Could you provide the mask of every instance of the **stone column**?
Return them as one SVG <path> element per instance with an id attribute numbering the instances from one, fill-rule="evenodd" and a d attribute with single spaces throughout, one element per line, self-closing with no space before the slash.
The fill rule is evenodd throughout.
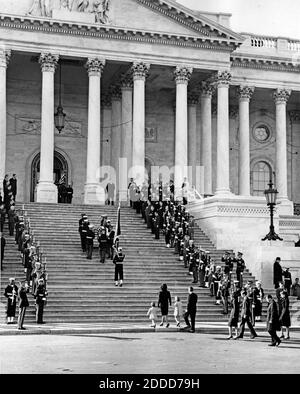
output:
<path id="1" fill-rule="evenodd" d="M 176 114 L 175 137 L 175 169 L 174 178 L 175 194 L 181 197 L 181 188 L 184 178 L 187 177 L 188 153 L 188 129 L 187 106 L 187 88 L 193 69 L 185 66 L 177 66 L 174 72 L 174 76 L 176 83 Z"/>
<path id="2" fill-rule="evenodd" d="M 7 121 L 6 120 L 7 115 L 6 104 L 6 78 L 7 80 L 6 72 L 10 57 L 10 51 L 4 51 L 6 50 L 0 52 L 0 183 L 0 190 L 2 190 L 2 182 L 4 178 L 6 171 L 6 132 L 7 134 L 6 125 Z M 3 192 L 2 195 L 3 198 Z"/>
<path id="3" fill-rule="evenodd" d="M 133 76 L 133 125 L 132 166 L 132 176 L 139 185 L 142 185 L 145 177 L 145 106 L 145 81 L 149 71 L 150 65 L 142 62 L 134 62 L 131 69 Z"/>
<path id="4" fill-rule="evenodd" d="M 229 177 L 230 177 L 229 156 L 229 86 L 231 79 L 231 74 L 227 71 L 221 71 L 216 75 L 217 97 L 218 102 L 217 105 L 217 176 L 216 195 L 226 195 L 230 194 Z"/>
<path id="5" fill-rule="evenodd" d="M 250 138 L 249 121 L 250 123 L 249 114 L 249 103 L 254 91 L 254 87 L 243 86 L 238 87 L 239 109 L 239 195 L 246 196 L 250 196 Z"/>
<path id="6" fill-rule="evenodd" d="M 201 110 L 201 164 L 204 169 L 204 195 L 212 195 L 212 103 L 211 105 L 214 87 L 211 83 L 207 81 L 203 81 L 201 85 L 201 94 L 200 96 Z"/>
<path id="7" fill-rule="evenodd" d="M 37 202 L 57 203 L 57 188 L 54 182 L 53 176 L 54 154 L 54 84 L 54 74 L 58 62 L 59 56 L 51 53 L 42 53 L 39 58 L 39 62 L 41 66 L 42 74 L 42 98 L 41 121 L 41 137 L 40 160 L 40 178 L 37 187 Z"/>
<path id="8" fill-rule="evenodd" d="M 100 171 L 100 163 L 101 165 L 100 154 L 101 150 L 100 143 L 101 138 L 100 134 L 101 126 L 101 121 L 100 116 L 101 112 L 101 101 L 100 88 L 102 71 L 105 65 L 105 60 L 98 58 L 89 58 L 86 63 L 86 66 L 89 78 L 88 116 L 88 128 L 87 151 L 86 181 L 84 191 L 84 204 L 105 204 L 105 197 L 99 183 Z"/>
<path id="9" fill-rule="evenodd" d="M 121 126 L 122 120 L 122 111 L 121 102 L 122 96 L 121 89 L 119 85 L 112 85 L 111 88 L 112 112 L 111 113 L 112 116 L 111 121 L 112 126 L 111 131 L 111 166 L 115 169 L 116 179 L 116 187 L 117 199 L 118 197 L 118 191 L 119 185 L 118 181 L 119 173 L 119 161 L 121 157 L 121 140 L 122 124 Z"/>
<path id="10" fill-rule="evenodd" d="M 276 187 L 278 191 L 278 200 L 288 200 L 287 183 L 287 142 L 286 131 L 287 127 L 286 120 L 286 105 L 291 93 L 291 90 L 281 89 L 277 89 L 277 91 L 273 94 L 276 107 Z"/>
<path id="11" fill-rule="evenodd" d="M 102 95 L 101 99 L 102 119 L 102 142 L 101 146 L 102 166 L 111 166 L 111 118 L 112 106 L 110 93 L 106 92 Z"/>
<path id="12" fill-rule="evenodd" d="M 127 197 L 128 195 L 127 190 L 129 179 L 128 172 L 131 168 L 132 164 L 132 134 L 133 130 L 132 128 L 133 106 L 133 86 L 132 75 L 125 74 L 121 79 L 122 103 L 122 127 L 121 150 L 122 164 L 120 167 L 119 181 L 120 189 L 120 201 L 127 202 Z"/>

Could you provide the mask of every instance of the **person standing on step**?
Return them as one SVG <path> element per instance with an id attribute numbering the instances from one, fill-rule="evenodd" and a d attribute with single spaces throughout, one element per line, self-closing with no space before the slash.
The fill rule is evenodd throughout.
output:
<path id="1" fill-rule="evenodd" d="M 105 263 L 105 259 L 108 252 L 109 245 L 109 241 L 108 237 L 106 233 L 106 229 L 103 227 L 101 227 L 99 237 L 98 235 L 99 249 L 100 263 Z"/>
<path id="2" fill-rule="evenodd" d="M 284 272 L 283 270 L 283 275 L 284 287 L 286 290 L 289 297 L 290 295 L 290 291 L 292 283 L 292 278 L 291 274 L 289 270 L 289 268 L 285 268 Z"/>
<path id="3" fill-rule="evenodd" d="M 167 284 L 163 283 L 165 284 L 162 284 L 161 289 L 159 293 L 158 303 L 158 307 L 159 307 L 161 311 L 162 319 L 160 325 L 161 326 L 163 326 L 165 320 L 166 324 L 166 328 L 170 327 L 169 326 L 168 319 L 168 309 L 170 305 L 171 307 L 171 295 L 169 291 L 168 292 Z"/>
<path id="4" fill-rule="evenodd" d="M 29 304 L 27 296 L 27 291 L 26 284 L 23 282 L 19 282 L 18 298 L 19 302 L 18 326 L 18 329 L 21 330 L 25 330 L 25 328 L 23 326 L 25 316 L 26 308 L 29 307 Z"/>
<path id="5" fill-rule="evenodd" d="M 244 287 L 243 286 L 243 275 L 245 268 L 245 262 L 242 256 L 243 256 L 243 254 L 242 252 L 238 252 L 236 257 L 234 260 L 236 263 L 236 276 L 239 283 L 240 288 Z"/>
<path id="6" fill-rule="evenodd" d="M 81 246 L 83 253 L 85 250 L 85 240 L 82 232 L 84 220 L 87 219 L 87 215 L 83 213 L 82 215 L 81 213 L 81 219 L 79 221 L 79 226 L 78 230 L 80 235 L 81 241 Z"/>
<path id="7" fill-rule="evenodd" d="M 87 216 L 85 216 L 83 221 L 81 233 L 82 239 L 82 249 L 84 253 L 87 251 L 86 237 L 89 229 L 89 224 L 90 224 Z"/>
<path id="8" fill-rule="evenodd" d="M 8 219 L 9 235 L 12 236 L 14 235 L 15 217 L 15 207 L 16 206 L 12 205 L 9 210 L 8 213 Z"/>
<path id="9" fill-rule="evenodd" d="M 6 243 L 6 241 L 4 237 L 2 232 L 0 232 L 0 236 L 1 248 L 1 256 L 0 254 L 1 262 L 1 272 L 3 269 L 4 255 Z"/>
<path id="10" fill-rule="evenodd" d="M 10 181 L 12 196 L 14 201 L 16 200 L 17 188 L 17 181 L 16 174 L 13 174 L 9 181 Z"/>
<path id="11" fill-rule="evenodd" d="M 123 263 L 125 256 L 125 255 L 122 250 L 122 247 L 119 246 L 115 255 L 113 259 L 113 263 L 115 264 L 115 275 L 114 273 L 115 286 L 117 286 L 122 287 L 123 283 L 124 272 L 123 271 Z"/>
<path id="12" fill-rule="evenodd" d="M 159 215 L 157 211 L 155 211 L 154 214 L 153 220 L 153 224 L 155 239 L 159 239 L 160 227 L 160 219 Z"/>
<path id="13" fill-rule="evenodd" d="M 235 339 L 243 338 L 244 334 L 245 326 L 246 322 L 251 333 L 251 337 L 249 338 L 253 339 L 258 336 L 255 331 L 251 322 L 252 316 L 252 302 L 249 297 L 247 291 L 243 291 L 242 293 L 243 301 L 242 299 L 241 317 L 240 332 L 238 336 Z"/>
<path id="14" fill-rule="evenodd" d="M 72 203 L 73 194 L 73 190 L 72 185 L 69 184 L 67 188 L 67 203 L 70 204 Z"/>
<path id="15" fill-rule="evenodd" d="M 95 237 L 94 227 L 91 223 L 89 226 L 88 224 L 88 229 L 86 235 L 86 239 L 87 257 L 85 258 L 89 259 L 92 259 L 93 249 L 93 241 Z"/>
<path id="16" fill-rule="evenodd" d="M 280 257 L 277 257 L 273 265 L 273 281 L 274 287 L 276 290 L 279 286 L 279 283 L 282 282 L 283 271 L 280 263 L 281 259 Z"/>
<path id="17" fill-rule="evenodd" d="M 7 319 L 7 324 L 13 324 L 16 311 L 16 305 L 18 292 L 18 288 L 15 284 L 15 278 L 11 277 L 10 279 L 9 277 L 9 283 L 5 289 L 4 295 L 7 299 L 7 307 L 6 311 Z"/>
<path id="18" fill-rule="evenodd" d="M 3 232 L 4 228 L 4 226 L 6 215 L 5 205 L 3 203 L 0 207 L 0 232 Z"/>
<path id="19" fill-rule="evenodd" d="M 38 284 L 36 288 L 34 296 L 35 300 L 36 308 L 36 323 L 39 324 L 46 324 L 43 320 L 43 316 L 44 308 L 48 294 L 46 290 L 44 280 L 39 278 L 38 283 Z"/>
<path id="20" fill-rule="evenodd" d="M 270 294 L 266 296 L 267 303 L 268 301 L 267 318 L 266 322 L 267 324 L 267 330 L 271 337 L 271 344 L 267 345 L 269 346 L 279 346 L 281 342 L 281 341 L 276 332 L 276 331 L 280 331 L 280 326 L 278 310 L 277 305 L 271 294 L 270 296 Z"/>
<path id="21" fill-rule="evenodd" d="M 191 285 L 188 289 L 189 293 L 187 304 L 187 308 L 186 311 L 184 315 L 186 326 L 184 329 L 190 329 L 189 331 L 193 333 L 195 332 L 195 320 L 197 308 L 197 305 L 198 297 L 196 293 L 194 293 L 194 289 Z M 190 317 L 190 322 L 189 320 Z"/>

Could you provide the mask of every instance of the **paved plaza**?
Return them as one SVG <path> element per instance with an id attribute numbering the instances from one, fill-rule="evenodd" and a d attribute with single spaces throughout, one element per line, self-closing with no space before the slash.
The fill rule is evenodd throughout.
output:
<path id="1" fill-rule="evenodd" d="M 265 333 L 260 333 L 259 337 L 254 340 L 250 340 L 247 332 L 244 340 L 226 340 L 226 335 L 177 332 L 158 332 L 154 333 L 77 334 L 59 336 L 53 335 L 0 336 L 0 346 L 1 374 L 18 374 L 22 373 L 29 374 L 104 374 L 201 374 L 206 373 L 221 374 L 225 373 L 282 374 L 299 373 L 300 332 L 293 332 L 290 341 L 283 341 L 279 347 L 268 347 L 270 337 Z"/>

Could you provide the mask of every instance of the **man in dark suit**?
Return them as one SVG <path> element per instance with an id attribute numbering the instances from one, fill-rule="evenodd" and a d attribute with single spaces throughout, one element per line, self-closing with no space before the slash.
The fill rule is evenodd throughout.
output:
<path id="1" fill-rule="evenodd" d="M 273 268 L 273 281 L 275 289 L 276 289 L 279 287 L 279 283 L 282 282 L 282 278 L 283 272 L 282 268 L 280 264 L 281 258 L 279 257 L 277 257 L 274 263 Z"/>
<path id="2" fill-rule="evenodd" d="M 243 299 L 242 303 L 241 316 L 240 333 L 236 338 L 236 339 L 241 338 L 243 338 L 245 327 L 246 322 L 251 333 L 251 337 L 249 338 L 253 339 L 258 336 L 255 331 L 251 322 L 252 312 L 252 302 L 246 291 L 243 291 L 242 295 Z"/>
<path id="3" fill-rule="evenodd" d="M 23 326 L 25 315 L 26 309 L 29 305 L 28 299 L 27 296 L 26 286 L 24 282 L 19 282 L 20 286 L 19 287 L 18 293 L 19 305 L 18 326 L 18 329 L 21 330 L 25 330 L 25 328 Z"/>
<path id="4" fill-rule="evenodd" d="M 186 313 L 185 311 L 184 318 L 186 323 L 186 327 L 183 329 L 190 329 L 189 331 L 193 333 L 195 332 L 195 318 L 196 314 L 197 306 L 196 306 L 198 298 L 197 294 L 194 293 L 194 289 L 191 285 L 188 289 L 189 293 L 188 299 Z M 191 320 L 191 322 L 189 322 L 189 321 L 189 316 Z"/>
<path id="5" fill-rule="evenodd" d="M 266 299 L 268 303 L 267 316 L 266 324 L 267 322 L 267 330 L 271 337 L 271 344 L 267 345 L 269 346 L 279 346 L 281 342 L 280 338 L 277 335 L 276 331 L 280 331 L 280 327 L 279 316 L 276 302 L 275 301 L 271 295 L 266 295 Z"/>
<path id="6" fill-rule="evenodd" d="M 14 201 L 15 201 L 17 192 L 17 183 L 16 174 L 13 174 L 12 178 L 10 178 L 11 191 L 13 196 Z"/>

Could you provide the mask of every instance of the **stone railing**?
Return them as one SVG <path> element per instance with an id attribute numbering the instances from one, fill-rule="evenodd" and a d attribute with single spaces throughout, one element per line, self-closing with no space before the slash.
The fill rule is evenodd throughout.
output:
<path id="1" fill-rule="evenodd" d="M 296 40 L 282 37 L 276 37 L 260 35 L 254 35 L 250 33 L 241 33 L 246 39 L 236 52 L 249 52 L 259 54 L 263 54 L 265 51 L 268 54 L 280 55 L 281 53 L 286 57 L 295 55 L 295 53 L 300 52 L 300 40 Z"/>

